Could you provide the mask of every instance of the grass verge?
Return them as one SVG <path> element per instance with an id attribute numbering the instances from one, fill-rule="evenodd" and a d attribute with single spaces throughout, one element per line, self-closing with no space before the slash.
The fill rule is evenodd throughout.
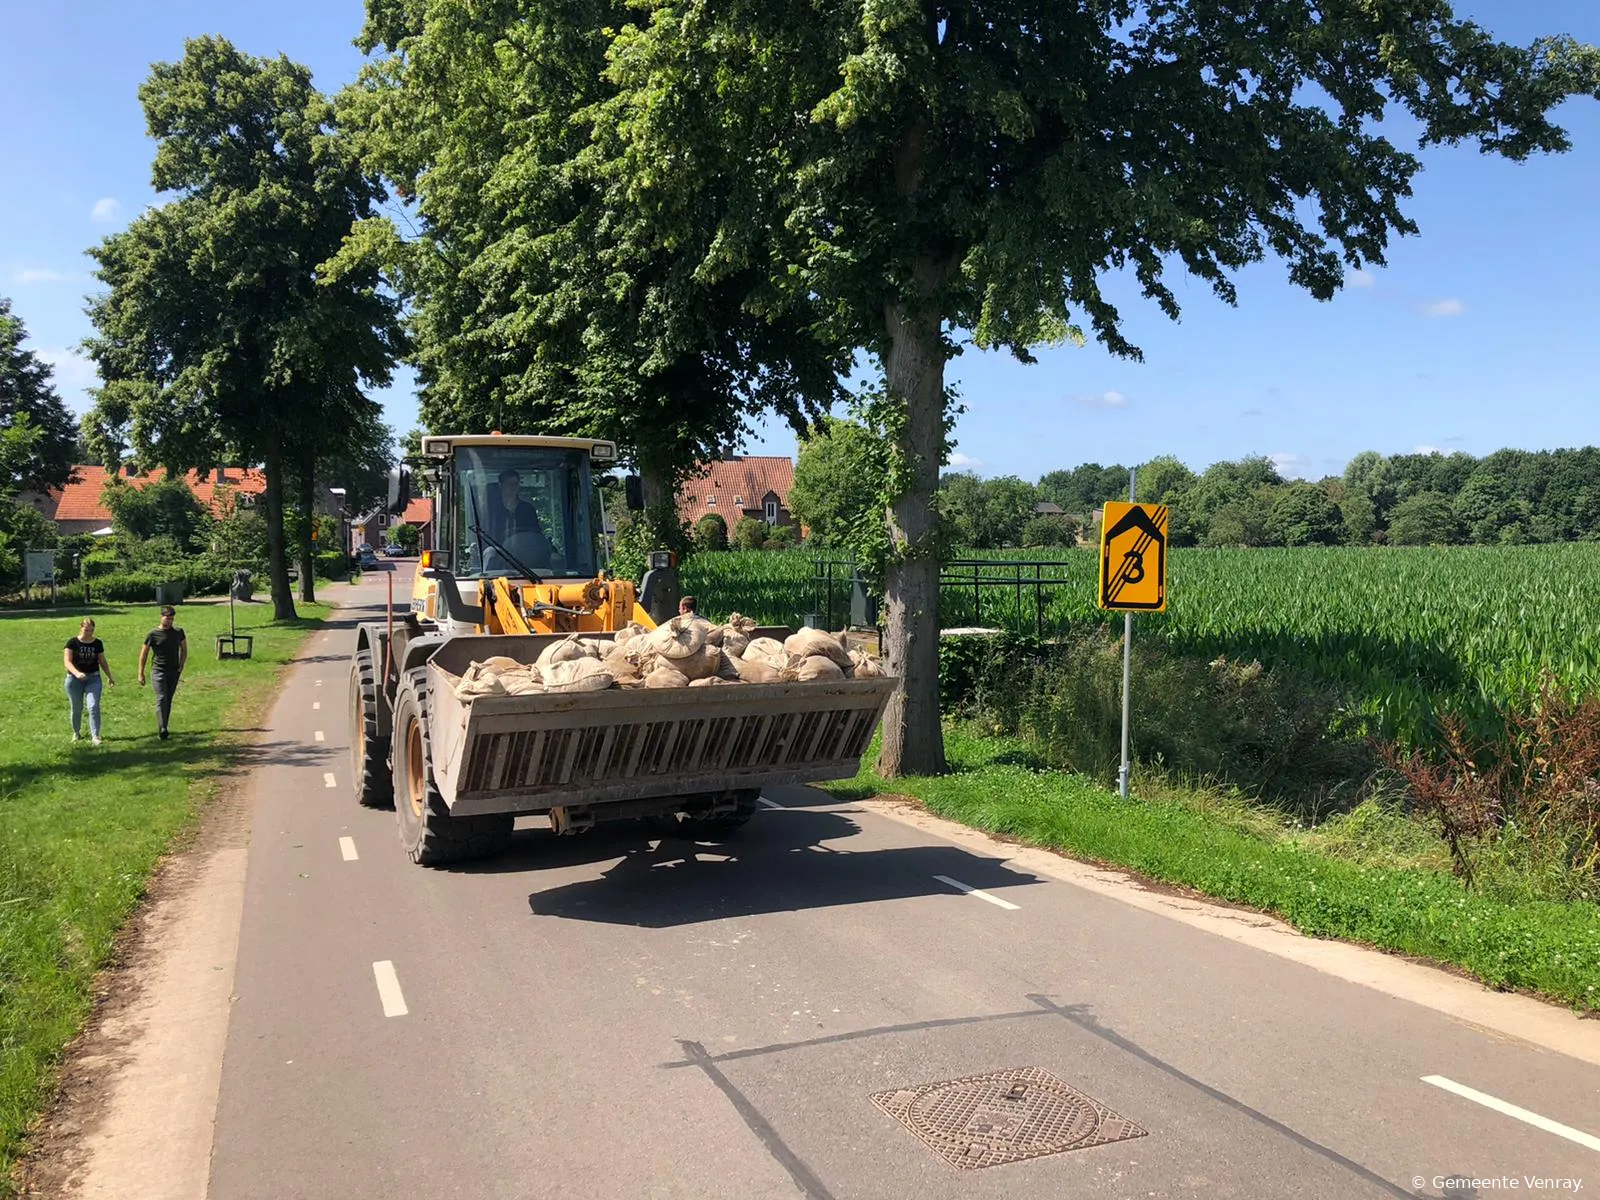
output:
<path id="1" fill-rule="evenodd" d="M 60 1053 L 81 1028 L 91 1009 L 93 976 L 108 960 L 117 934 L 139 901 L 159 858 L 189 826 L 201 806 L 252 736 L 275 694 L 275 682 L 310 630 L 319 626 L 327 605 L 301 605 L 299 621 L 273 625 L 267 603 L 237 607 L 239 629 L 255 636 L 252 659 L 217 661 L 212 638 L 229 627 L 226 602 L 182 605 L 177 622 L 189 636 L 190 660 L 174 704 L 171 740 L 157 741 L 153 694 L 137 685 L 137 655 L 145 633 L 155 625 L 156 607 L 97 605 L 92 611 L 117 685 L 102 690 L 103 746 L 90 746 L 86 713 L 83 742 L 72 744 L 61 649 L 86 612 L 75 609 L 0 612 L 0 662 L 0 750 L 0 1196 L 11 1195 L 13 1171 L 26 1132 L 48 1099 Z"/>
<path id="2" fill-rule="evenodd" d="M 1167 797 L 1125 800 L 1079 776 L 1046 770 L 1020 740 L 980 737 L 956 726 L 945 733 L 951 772 L 942 777 L 881 780 L 869 770 L 875 754 L 854 781 L 822 786 L 839 795 L 902 794 L 920 801 L 929 811 L 974 828 L 1091 861 L 1128 868 L 1145 876 L 1274 914 L 1309 936 L 1339 938 L 1462 968 L 1494 988 L 1526 990 L 1581 1010 L 1600 1010 L 1600 906 L 1592 902 L 1505 901 L 1468 892 L 1448 871 L 1376 865 L 1339 856 L 1333 839 L 1255 821 L 1218 819 L 1219 814 Z"/>

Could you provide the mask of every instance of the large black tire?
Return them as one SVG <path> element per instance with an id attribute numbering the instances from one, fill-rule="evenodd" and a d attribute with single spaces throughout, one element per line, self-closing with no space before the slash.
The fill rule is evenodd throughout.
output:
<path id="1" fill-rule="evenodd" d="M 654 828 L 663 835 L 702 840 L 716 839 L 731 836 L 749 821 L 759 808 L 760 789 L 740 789 L 734 793 L 735 808 L 734 812 L 714 817 L 698 817 L 686 812 L 667 815 L 654 821 Z"/>
<path id="2" fill-rule="evenodd" d="M 425 670 L 415 670 L 402 681 L 396 700 L 393 730 L 393 787 L 399 839 L 409 858 L 417 864 L 430 867 L 490 857 L 504 850 L 513 830 L 513 818 L 509 813 L 453 818 L 435 784 L 427 716 L 427 679 Z"/>
<path id="3" fill-rule="evenodd" d="M 373 650 L 368 646 L 358 650 L 351 669 L 349 685 L 349 733 L 352 775 L 358 801 L 364 807 L 387 808 L 393 801 L 392 777 L 388 768 L 389 740 L 379 735 L 377 680 Z"/>

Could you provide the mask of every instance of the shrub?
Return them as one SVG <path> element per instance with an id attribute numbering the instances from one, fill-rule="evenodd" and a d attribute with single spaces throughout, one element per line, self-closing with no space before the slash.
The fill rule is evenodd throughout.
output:
<path id="1" fill-rule="evenodd" d="M 714 513 L 707 513 L 696 523 L 694 537 L 697 549 L 708 552 L 726 551 L 729 545 L 727 524 L 723 517 Z"/>
<path id="2" fill-rule="evenodd" d="M 764 522 L 748 517 L 742 517 L 735 526 L 732 537 L 733 543 L 737 548 L 745 550 L 755 550 L 763 548 L 768 535 L 768 527 Z"/>
<path id="3" fill-rule="evenodd" d="M 1379 764 L 1374 750 L 1345 727 L 1341 695 L 1287 668 L 1264 668 L 1260 662 L 1178 655 L 1157 643 L 1134 641 L 1132 670 L 1132 751 L 1136 760 L 1179 775 L 1234 787 L 1307 817 L 1351 807 L 1362 798 Z M 987 732 L 1020 735 L 1053 767 L 1073 770 L 1106 784 L 1115 781 L 1120 757 L 1122 639 L 1103 628 L 1090 628 L 1050 643 L 1017 637 L 945 639 L 970 644 L 941 654 L 941 675 L 953 706 L 975 718 Z"/>

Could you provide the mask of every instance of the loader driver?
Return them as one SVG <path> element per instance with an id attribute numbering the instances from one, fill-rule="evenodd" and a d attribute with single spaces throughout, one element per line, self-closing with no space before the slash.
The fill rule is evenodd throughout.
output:
<path id="1" fill-rule="evenodd" d="M 519 559 L 535 567 L 549 567 L 555 549 L 545 534 L 536 507 L 521 496 L 521 476 L 515 468 L 509 468 L 499 473 L 496 499 L 485 515 L 486 531 Z"/>

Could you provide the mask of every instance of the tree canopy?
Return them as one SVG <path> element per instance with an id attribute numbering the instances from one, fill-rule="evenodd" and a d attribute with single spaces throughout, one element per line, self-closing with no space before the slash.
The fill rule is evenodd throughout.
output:
<path id="1" fill-rule="evenodd" d="M 13 314 L 10 300 L 0 296 L 0 496 L 22 491 L 44 491 L 64 485 L 71 478 L 77 447 L 77 425 L 52 383 L 53 367 L 23 345 L 27 337 L 23 321 Z"/>
<path id="2" fill-rule="evenodd" d="M 934 772 L 944 766 L 937 704 L 938 528 L 929 504 L 946 450 L 944 369 L 962 330 L 972 343 L 1031 359 L 1037 347 L 1076 337 L 1079 319 L 1114 353 L 1137 356 L 1103 287 L 1105 276 L 1130 269 L 1146 296 L 1173 318 L 1180 308 L 1166 272 L 1185 269 L 1232 302 L 1235 270 L 1270 255 L 1285 259 L 1290 280 L 1323 300 L 1339 290 L 1346 267 L 1382 262 L 1390 236 L 1417 230 L 1402 209 L 1420 160 L 1384 136 L 1376 120 L 1396 106 L 1414 118 L 1423 145 L 1469 140 L 1512 159 L 1569 145 L 1547 114 L 1569 94 L 1596 90 L 1596 52 L 1565 39 L 1544 39 L 1525 49 L 1500 44 L 1438 0 L 1308 6 L 1296 0 L 1058 5 L 892 3 L 822 7 L 796 0 L 679 6 L 653 0 L 618 35 L 609 64 L 618 89 L 603 127 L 620 148 L 615 169 L 633 179 L 629 216 L 652 225 L 658 244 L 680 246 L 707 285 L 764 272 L 748 303 L 770 306 L 772 292 L 819 312 L 830 337 L 873 354 L 884 366 L 897 496 L 886 515 L 897 554 L 886 579 L 887 660 L 905 684 L 887 712 L 880 770 Z M 683 239 L 703 226 L 715 210 L 719 235 L 704 249 Z"/>
<path id="3" fill-rule="evenodd" d="M 403 4 L 370 3 L 362 47 L 378 57 L 340 101 L 345 119 L 360 131 L 366 158 L 415 200 L 415 228 L 403 243 L 393 229 L 372 228 L 352 252 L 374 254 L 396 267 L 410 297 L 423 420 L 430 429 L 491 429 L 607 437 L 641 468 L 658 535 L 673 535 L 672 486 L 692 469 L 735 448 L 756 415 L 772 409 L 800 430 L 844 395 L 839 382 L 851 349 L 813 337 L 806 323 L 747 301 L 766 286 L 763 271 L 751 264 L 708 280 L 698 268 L 721 234 L 716 222 L 688 221 L 664 241 L 632 203 L 649 179 L 617 169 L 617 136 L 596 125 L 595 114 L 617 95 L 606 65 L 615 29 L 632 20 L 632 6 L 619 0 L 560 5 L 511 2 L 470 13 L 449 0 Z M 706 211 L 717 215 L 742 184 L 733 176 L 714 183 Z"/>
<path id="4" fill-rule="evenodd" d="M 147 211 L 92 251 L 105 291 L 90 310 L 97 334 L 86 343 L 104 378 L 91 421 L 102 449 L 126 443 L 140 462 L 174 470 L 232 461 L 263 464 L 272 594 L 278 617 L 293 616 L 284 540 L 285 484 L 298 471 L 302 507 L 316 462 L 354 444 L 378 411 L 362 388 L 386 385 L 401 342 L 395 298 L 383 291 L 376 269 L 359 263 L 332 279 L 321 269 L 385 195 L 333 126 L 332 106 L 313 88 L 308 70 L 287 60 L 249 57 L 218 36 L 188 40 L 181 61 L 156 65 L 140 93 L 150 135 L 158 142 L 151 181 L 172 200 Z"/>

